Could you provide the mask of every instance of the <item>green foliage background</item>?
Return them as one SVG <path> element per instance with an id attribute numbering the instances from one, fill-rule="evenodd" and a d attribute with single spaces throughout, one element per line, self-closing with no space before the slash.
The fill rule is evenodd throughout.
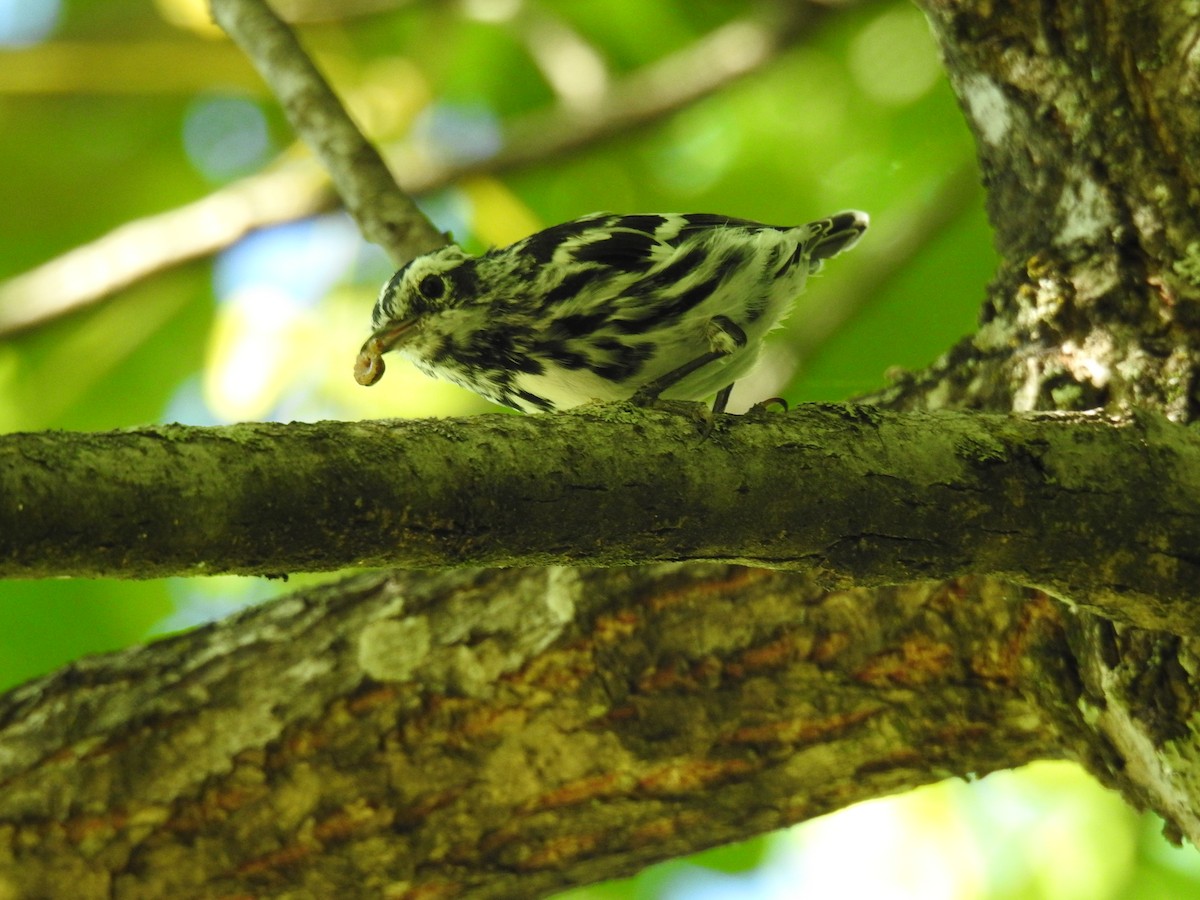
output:
<path id="1" fill-rule="evenodd" d="M 889 369 L 924 366 L 970 330 L 995 261 L 973 171 L 973 147 L 920 14 L 906 2 L 861 2 L 822 15 L 797 43 L 760 71 L 653 124 L 501 176 L 479 175 L 421 199 L 435 220 L 475 250 L 590 211 L 710 211 L 790 224 L 848 207 L 868 210 L 875 224 L 862 245 L 816 280 L 774 345 L 766 379 L 743 387 L 742 405 L 780 391 L 792 401 L 844 399 L 884 384 Z M 0 279 L 14 276 L 130 221 L 185 204 L 302 150 L 241 54 L 212 31 L 199 0 L 0 0 L 0 28 L 11 10 L 38 8 L 56 24 L 20 46 L 0 47 Z M 328 418 L 492 412 L 481 400 L 393 365 L 382 385 L 365 392 L 349 376 L 378 285 L 389 272 L 382 255 L 354 244 L 334 217 L 304 233 L 281 230 L 275 253 L 303 256 L 324 242 L 346 248 L 315 301 L 290 304 L 243 276 L 259 246 L 251 242 L 221 264 L 243 273 L 237 302 L 210 258 L 158 272 L 90 307 L 0 339 L 0 430 L 109 429 L 180 418 L 199 423 L 249 417 Z M 1070 767 L 1045 766 L 968 786 L 958 783 L 857 807 L 842 851 L 829 850 L 836 815 L 796 831 L 659 867 L 631 881 L 580 890 L 576 897 L 778 896 L 767 873 L 802 867 L 794 882 L 815 891 L 821 862 L 850 852 L 842 882 L 872 854 L 910 870 L 870 889 L 873 897 L 1104 898 L 1196 895 L 1197 853 L 1168 850 L 1153 828 Z M 530 48 L 564 33 L 615 81 L 731 21 L 771 11 L 770 4 L 716 0 L 615 0 L 292 3 L 279 4 L 302 20 L 303 39 L 374 136 L 387 143 L 425 134 L 425 153 L 485 152 L 499 124 L 561 100 Z M 48 581 L 0 583 L 0 689 L 84 655 L 123 647 L 292 588 L 257 580 L 220 578 L 201 582 Z M 448 127 L 463 140 L 428 138 Z"/>

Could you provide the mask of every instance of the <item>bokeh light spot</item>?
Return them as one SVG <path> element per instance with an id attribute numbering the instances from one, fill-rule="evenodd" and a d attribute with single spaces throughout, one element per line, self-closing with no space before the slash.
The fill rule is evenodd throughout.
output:
<path id="1" fill-rule="evenodd" d="M 929 28 L 922 14 L 914 7 L 906 5 L 888 11 L 875 18 L 857 35 L 850 47 L 849 66 L 863 91 L 880 103 L 901 107 L 915 101 L 929 91 L 941 76 L 941 67 Z"/>
<path id="2" fill-rule="evenodd" d="M 60 18 L 61 8 L 59 0 L 0 0 L 0 46 L 15 47 L 39 43 L 49 37 L 57 26 Z"/>
<path id="3" fill-rule="evenodd" d="M 260 166 L 266 159 L 272 148 L 264 115 L 256 104 L 244 98 L 211 96 L 200 99 L 191 105 L 184 120 L 183 131 L 184 148 L 190 161 L 208 179 L 219 182 L 248 172 Z"/>

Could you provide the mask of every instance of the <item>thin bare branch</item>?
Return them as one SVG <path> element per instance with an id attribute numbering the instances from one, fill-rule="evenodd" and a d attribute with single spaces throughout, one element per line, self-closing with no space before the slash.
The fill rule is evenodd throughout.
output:
<path id="1" fill-rule="evenodd" d="M 573 103 L 570 107 L 558 106 L 523 118 L 510 127 L 505 147 L 497 157 L 476 164 L 481 171 L 512 167 L 533 163 L 551 155 L 574 150 L 624 130 L 656 120 L 688 104 L 709 95 L 770 62 L 815 22 L 820 12 L 804 3 L 787 4 L 772 16 L 740 19 L 715 29 L 684 50 L 670 55 L 615 83 L 610 90 L 598 96 L 591 104 Z"/>
<path id="2" fill-rule="evenodd" d="M 33 327 L 96 302 L 159 271 L 223 249 L 264 223 L 293 221 L 333 202 L 330 183 L 318 165 L 308 157 L 279 164 L 267 171 L 238 181 L 186 206 L 126 223 L 96 240 L 73 249 L 48 262 L 0 284 L 0 336 Z"/>
<path id="3" fill-rule="evenodd" d="M 513 7 L 513 15 L 508 18 L 518 38 L 523 42 L 530 57 L 538 67 L 543 78 L 552 89 L 560 102 L 567 106 L 591 104 L 608 90 L 611 77 L 606 61 L 598 49 L 558 14 L 539 5 L 522 3 Z"/>
<path id="4" fill-rule="evenodd" d="M 211 6 L 216 22 L 243 48 L 279 100 L 294 129 L 315 152 L 331 176 L 339 195 L 365 237 L 383 247 L 397 264 L 446 244 L 446 239 L 417 207 L 410 197 L 401 190 L 374 146 L 366 139 L 297 40 L 291 29 L 261 0 L 212 0 Z"/>

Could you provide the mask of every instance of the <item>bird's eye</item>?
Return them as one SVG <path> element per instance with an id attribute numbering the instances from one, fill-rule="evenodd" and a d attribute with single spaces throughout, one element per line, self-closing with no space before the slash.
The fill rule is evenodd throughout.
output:
<path id="1" fill-rule="evenodd" d="M 445 285 L 443 279 L 437 275 L 431 274 L 424 277 L 419 284 L 418 288 L 423 297 L 431 300 L 435 300 L 441 297 L 445 290 Z"/>

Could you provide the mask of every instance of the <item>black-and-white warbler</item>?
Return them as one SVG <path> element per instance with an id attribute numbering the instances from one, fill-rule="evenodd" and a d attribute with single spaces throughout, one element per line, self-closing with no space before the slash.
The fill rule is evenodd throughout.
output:
<path id="1" fill-rule="evenodd" d="M 354 377 L 363 385 L 375 384 L 384 372 L 383 353 L 395 349 L 427 374 L 462 385 L 495 402 L 528 412 L 565 409 L 590 401 L 665 398 L 700 400 L 715 394 L 714 413 L 723 411 L 733 382 L 754 366 L 766 333 L 779 324 L 822 261 L 852 247 L 869 225 L 866 213 L 847 211 L 800 226 L 775 226 L 710 214 L 591 215 L 544 230 L 506 247 L 473 258 L 453 244 L 410 261 L 385 284 L 373 312 L 373 335 L 362 345 Z"/>

